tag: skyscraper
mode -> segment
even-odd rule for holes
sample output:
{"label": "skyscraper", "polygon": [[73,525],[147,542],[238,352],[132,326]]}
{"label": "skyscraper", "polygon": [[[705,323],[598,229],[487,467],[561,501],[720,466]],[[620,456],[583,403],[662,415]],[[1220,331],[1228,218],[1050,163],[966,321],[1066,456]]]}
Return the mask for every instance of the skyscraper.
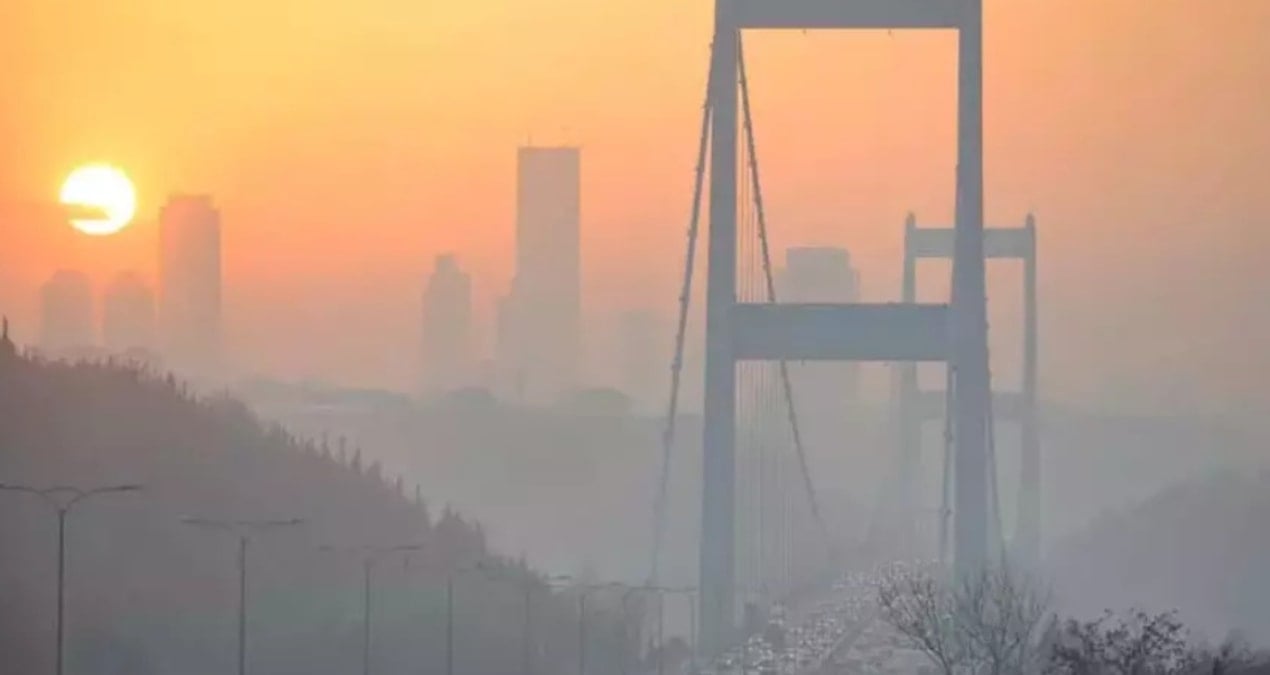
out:
{"label": "skyscraper", "polygon": [[85,275],[77,271],[64,269],[56,272],[41,288],[41,332],[40,345],[42,349],[54,355],[64,354],[73,350],[83,350],[96,344],[93,316],[93,301],[91,283]]}
{"label": "skyscraper", "polygon": [[[808,303],[853,303],[859,301],[859,279],[847,249],[831,247],[792,247],[786,250],[786,263],[778,278],[778,300],[785,302]],[[815,363],[794,367],[798,383],[798,389],[808,391],[802,398],[807,400],[807,407],[830,419],[840,418],[843,407],[854,401],[859,392],[860,371],[858,363]]]}
{"label": "skyscraper", "polygon": [[442,255],[437,257],[423,297],[423,339],[422,388],[424,395],[433,396],[469,385],[473,382],[471,295],[471,283],[469,275],[462,271],[453,255]]}
{"label": "skyscraper", "polygon": [[641,412],[659,412],[669,387],[670,359],[673,338],[655,312],[647,310],[634,310],[623,313],[620,322],[620,348],[623,389]]}
{"label": "skyscraper", "polygon": [[522,397],[533,403],[551,402],[577,384],[581,345],[580,212],[580,149],[565,147],[520,147],[518,157],[516,234],[516,276],[501,315],[500,359],[504,373]]}
{"label": "skyscraper", "polygon": [[844,248],[807,246],[803,247],[791,247],[786,250],[786,264],[781,273],[779,300],[795,302],[849,303],[858,301],[858,274],[852,265],[849,252]]}
{"label": "skyscraper", "polygon": [[155,310],[153,293],[143,279],[135,273],[123,272],[115,277],[107,288],[103,297],[102,332],[104,345],[109,351],[117,353],[138,350],[149,351],[155,349]]}
{"label": "skyscraper", "polygon": [[172,195],[160,213],[160,298],[159,317],[162,331],[164,356],[175,369],[197,375],[210,375],[221,365],[221,254],[220,215],[208,195]]}

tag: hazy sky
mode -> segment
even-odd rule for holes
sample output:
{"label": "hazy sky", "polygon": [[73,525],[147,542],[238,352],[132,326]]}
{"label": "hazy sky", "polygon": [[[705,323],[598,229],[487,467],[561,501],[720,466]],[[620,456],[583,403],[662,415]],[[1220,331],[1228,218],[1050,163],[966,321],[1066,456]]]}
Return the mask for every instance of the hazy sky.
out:
{"label": "hazy sky", "polygon": [[[15,317],[21,336],[35,335],[35,287],[60,265],[80,267],[101,281],[123,267],[153,274],[154,226],[143,221],[114,239],[88,239],[38,213],[73,165],[92,160],[114,161],[135,177],[147,219],[171,190],[210,191],[224,212],[227,334],[233,356],[243,369],[406,387],[417,341],[419,294],[433,255],[454,250],[474,276],[480,316],[511,279],[515,145],[526,142],[582,144],[585,302],[591,311],[608,303],[672,308],[682,249],[710,28],[711,4],[705,0],[435,0],[273,0],[19,0],[7,3],[0,24],[4,101],[0,114],[0,307]],[[1154,405],[1227,404],[1263,387],[1270,362],[1257,353],[1270,337],[1265,311],[1270,275],[1261,258],[1270,240],[1270,89],[1270,3],[1260,0],[986,0],[987,212],[992,223],[1016,223],[1031,208],[1041,223],[1044,381],[1048,397],[1090,405],[1148,393]],[[755,33],[747,41],[760,154],[775,246],[824,242],[849,246],[858,258],[868,300],[896,297],[903,215],[912,208],[929,221],[947,222],[952,204],[955,39],[947,33]],[[1002,359],[1015,355],[1016,271],[992,272]]]}

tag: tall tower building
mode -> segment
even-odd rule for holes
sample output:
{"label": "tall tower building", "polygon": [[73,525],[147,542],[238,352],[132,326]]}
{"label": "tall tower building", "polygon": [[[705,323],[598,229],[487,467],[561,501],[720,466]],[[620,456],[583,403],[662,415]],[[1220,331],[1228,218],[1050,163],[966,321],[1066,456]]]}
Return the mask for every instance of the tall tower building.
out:
{"label": "tall tower building", "polygon": [[64,269],[56,272],[40,289],[41,311],[41,332],[40,345],[42,349],[54,355],[63,354],[75,350],[82,350],[96,345],[93,314],[94,310],[91,283],[85,275],[77,271]]}
{"label": "tall tower building", "polygon": [[852,264],[849,252],[844,248],[806,246],[802,247],[791,247],[786,250],[786,264],[781,273],[780,301],[815,303],[839,303],[856,302],[859,298],[859,276]]}
{"label": "tall tower building", "polygon": [[104,345],[109,351],[118,353],[136,350],[151,351],[155,349],[155,304],[153,292],[141,277],[131,272],[124,272],[117,275],[108,286],[103,297],[102,332]]}
{"label": "tall tower building", "polygon": [[433,396],[469,385],[473,382],[471,284],[470,276],[461,270],[454,255],[442,255],[437,257],[423,297],[422,391],[425,396]]}
{"label": "tall tower building", "polygon": [[522,365],[524,350],[518,339],[517,329],[520,323],[516,310],[514,295],[516,285],[513,279],[511,293],[497,300],[495,323],[495,388],[517,403],[523,403],[525,398],[524,380]]}
{"label": "tall tower building", "polygon": [[[833,247],[809,247],[790,247],[786,251],[785,267],[778,276],[778,301],[796,303],[853,303],[859,301],[859,278],[846,249]],[[858,362],[826,362],[794,366],[799,390],[809,392],[800,396],[799,405],[805,400],[809,412],[828,420],[840,420],[843,408],[855,400],[859,392],[860,372]]]}
{"label": "tall tower building", "polygon": [[621,316],[619,344],[623,390],[634,401],[641,412],[656,412],[663,403],[669,383],[669,358],[672,337],[655,312],[648,310],[631,310]]}
{"label": "tall tower building", "polygon": [[176,370],[198,375],[213,374],[221,364],[221,250],[220,215],[208,195],[172,195],[160,213],[160,301],[159,312],[164,356]]}
{"label": "tall tower building", "polygon": [[580,196],[580,149],[567,147],[523,147],[518,154],[516,237],[516,277],[502,313],[500,356],[503,371],[523,398],[532,403],[550,403],[577,384],[581,345]]}

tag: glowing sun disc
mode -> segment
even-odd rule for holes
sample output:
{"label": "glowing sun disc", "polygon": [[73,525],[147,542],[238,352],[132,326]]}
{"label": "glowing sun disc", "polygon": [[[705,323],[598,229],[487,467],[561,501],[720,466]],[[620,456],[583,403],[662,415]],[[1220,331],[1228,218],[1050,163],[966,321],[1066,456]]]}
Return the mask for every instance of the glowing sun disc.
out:
{"label": "glowing sun disc", "polygon": [[130,180],[122,170],[106,164],[90,164],[76,169],[66,179],[62,186],[59,197],[62,204],[72,207],[88,209],[104,214],[104,218],[72,218],[70,222],[77,230],[92,235],[107,235],[117,232],[129,224],[134,217],[136,208],[134,188]]}

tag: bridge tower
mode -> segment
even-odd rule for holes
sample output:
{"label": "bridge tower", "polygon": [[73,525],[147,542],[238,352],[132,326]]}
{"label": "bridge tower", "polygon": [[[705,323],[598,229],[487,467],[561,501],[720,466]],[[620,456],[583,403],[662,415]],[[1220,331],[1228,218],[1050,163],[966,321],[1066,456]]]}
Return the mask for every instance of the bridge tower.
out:
{"label": "bridge tower", "polygon": [[[735,634],[735,490],[736,363],[747,360],[939,361],[951,364],[956,423],[954,535],[957,568],[962,574],[975,571],[986,561],[988,531],[987,466],[990,408],[983,242],[982,0],[716,0],[709,98],[710,114],[710,181],[703,453],[702,523],[700,549],[700,642],[703,656],[718,654]],[[958,32],[958,135],[952,295],[951,304],[746,304],[737,302],[738,78],[741,33],[748,29],[944,29]]]}
{"label": "bridge tower", "polygon": [[[1018,560],[1030,565],[1039,560],[1040,534],[1040,445],[1038,411],[1038,312],[1036,284],[1037,248],[1035,219],[1030,213],[1021,227],[997,227],[985,229],[983,243],[985,259],[1018,259],[1023,265],[1024,346],[1022,388],[1016,392],[993,392],[992,409],[995,420],[1018,423],[1021,432],[1021,468],[1017,506],[1018,518],[1011,548]],[[922,452],[923,427],[926,423],[945,419],[947,413],[947,391],[920,391],[915,363],[896,364],[896,377],[900,484],[896,489],[899,503],[904,510],[899,526],[911,531],[912,521],[922,509],[916,487]],[[953,257],[954,229],[946,227],[920,227],[911,213],[905,223],[902,300],[907,303],[916,302],[917,267],[922,259],[948,259]],[[940,513],[941,532],[947,515]]]}

